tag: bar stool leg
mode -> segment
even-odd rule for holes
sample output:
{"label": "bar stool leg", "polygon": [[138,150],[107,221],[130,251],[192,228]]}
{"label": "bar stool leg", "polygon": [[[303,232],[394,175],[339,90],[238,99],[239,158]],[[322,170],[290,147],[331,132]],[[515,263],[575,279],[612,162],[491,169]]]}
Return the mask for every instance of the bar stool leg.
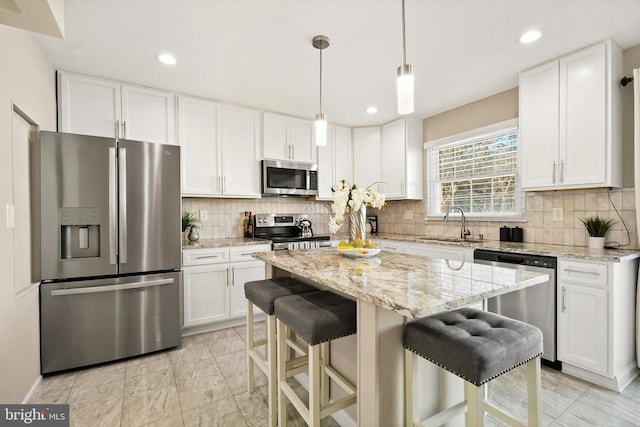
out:
{"label": "bar stool leg", "polygon": [[405,371],[404,369],[405,377],[405,427],[414,427],[413,396],[413,353],[406,349],[404,350],[405,366]]}
{"label": "bar stool leg", "polygon": [[277,387],[278,413],[279,427],[286,427],[287,423],[287,400],[282,388],[279,384],[284,381],[286,383],[286,364],[289,358],[289,351],[286,344],[287,336],[287,328],[282,322],[277,321]]}
{"label": "bar stool leg", "polygon": [[539,404],[542,400],[541,393],[541,372],[540,357],[536,357],[536,358],[527,362],[527,392],[528,414],[527,422],[529,427],[541,427],[541,409]]}
{"label": "bar stool leg", "polygon": [[477,386],[466,381],[464,383],[464,393],[467,404],[467,411],[465,417],[466,422],[465,427],[484,427],[484,416],[485,412],[484,407],[484,386]]}
{"label": "bar stool leg", "polygon": [[321,344],[321,394],[321,406],[323,407],[329,404],[330,386],[330,380],[329,376],[326,371],[326,367],[331,365],[330,354],[330,342],[325,342]]}
{"label": "bar stool leg", "polygon": [[277,352],[276,345],[276,317],[273,315],[267,317],[267,361],[269,369],[268,384],[268,400],[270,427],[274,427],[277,426],[278,418],[278,411],[276,402],[278,379],[277,375],[276,356]]}
{"label": "bar stool leg", "polygon": [[309,421],[309,427],[320,427],[320,416],[321,384],[321,360],[320,355],[322,352],[322,344],[310,346],[309,351]]}
{"label": "bar stool leg", "polygon": [[246,326],[247,334],[247,365],[248,387],[248,393],[253,393],[255,385],[254,380],[254,364],[250,356],[250,352],[255,349],[254,348],[253,317],[253,305],[251,301],[247,300],[247,322]]}

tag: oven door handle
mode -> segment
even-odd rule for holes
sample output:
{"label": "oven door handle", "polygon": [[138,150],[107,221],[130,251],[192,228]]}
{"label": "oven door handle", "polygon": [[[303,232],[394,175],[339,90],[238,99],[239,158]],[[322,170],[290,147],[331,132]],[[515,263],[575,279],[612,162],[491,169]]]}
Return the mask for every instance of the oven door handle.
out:
{"label": "oven door handle", "polygon": [[51,296],[59,296],[72,295],[96,293],[117,291],[124,290],[128,290],[158,286],[174,283],[174,279],[160,279],[158,280],[112,285],[85,287],[66,289],[51,290]]}

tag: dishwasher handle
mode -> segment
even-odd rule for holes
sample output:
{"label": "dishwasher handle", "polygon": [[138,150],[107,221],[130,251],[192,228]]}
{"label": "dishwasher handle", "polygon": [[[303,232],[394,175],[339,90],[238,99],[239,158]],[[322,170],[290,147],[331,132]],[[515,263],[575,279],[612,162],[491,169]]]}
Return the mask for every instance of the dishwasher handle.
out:
{"label": "dishwasher handle", "polygon": [[513,264],[519,264],[521,265],[525,263],[525,259],[523,257],[515,255],[514,255],[501,254],[496,257],[498,262],[508,263]]}
{"label": "dishwasher handle", "polygon": [[72,295],[96,293],[108,292],[124,290],[128,290],[158,286],[174,283],[174,279],[158,279],[160,280],[146,281],[122,284],[87,287],[82,287],[66,289],[51,290],[51,296],[59,296]]}

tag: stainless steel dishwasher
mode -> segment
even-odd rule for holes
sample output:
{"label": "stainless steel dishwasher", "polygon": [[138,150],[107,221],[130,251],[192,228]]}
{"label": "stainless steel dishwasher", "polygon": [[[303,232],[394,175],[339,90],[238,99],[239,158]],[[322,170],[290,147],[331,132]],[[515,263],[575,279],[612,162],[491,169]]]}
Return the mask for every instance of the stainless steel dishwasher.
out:
{"label": "stainless steel dishwasher", "polygon": [[547,366],[557,369],[561,369],[561,362],[557,360],[557,344],[556,279],[557,259],[552,257],[478,249],[474,251],[474,262],[507,268],[533,271],[548,274],[550,278],[548,282],[492,298],[487,300],[487,310],[493,312],[537,326],[543,333],[543,349],[542,362]]}

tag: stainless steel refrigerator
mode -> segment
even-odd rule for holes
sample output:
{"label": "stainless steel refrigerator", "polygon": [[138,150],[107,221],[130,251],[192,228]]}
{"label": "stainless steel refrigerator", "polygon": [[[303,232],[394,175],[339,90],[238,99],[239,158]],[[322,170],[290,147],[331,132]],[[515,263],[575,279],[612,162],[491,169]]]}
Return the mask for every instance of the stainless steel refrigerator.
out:
{"label": "stainless steel refrigerator", "polygon": [[180,345],[181,218],[180,205],[180,147],[146,142],[49,132],[41,132],[31,151],[33,274],[40,282],[41,372],[47,373],[114,360]]}

